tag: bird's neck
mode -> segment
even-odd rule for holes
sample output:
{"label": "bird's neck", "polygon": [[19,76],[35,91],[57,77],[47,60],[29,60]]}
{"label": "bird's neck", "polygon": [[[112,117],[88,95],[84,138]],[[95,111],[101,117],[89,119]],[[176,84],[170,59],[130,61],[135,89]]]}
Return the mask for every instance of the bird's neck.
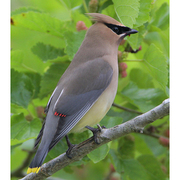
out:
{"label": "bird's neck", "polygon": [[104,56],[110,56],[115,58],[117,57],[118,49],[118,45],[114,44],[111,44],[105,40],[101,37],[91,37],[86,36],[83,42],[75,56],[73,60],[74,61],[79,62],[77,63],[86,62],[88,60],[92,60],[98,58],[100,58]]}

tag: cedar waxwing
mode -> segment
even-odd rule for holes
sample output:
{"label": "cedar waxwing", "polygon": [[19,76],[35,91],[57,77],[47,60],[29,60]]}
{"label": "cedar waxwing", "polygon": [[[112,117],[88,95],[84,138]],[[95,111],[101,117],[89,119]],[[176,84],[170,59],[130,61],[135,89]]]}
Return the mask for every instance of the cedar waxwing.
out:
{"label": "cedar waxwing", "polygon": [[81,132],[87,129],[93,130],[89,127],[98,123],[106,114],[110,108],[114,100],[117,91],[118,81],[118,60],[117,56],[118,52],[118,46],[125,36],[139,32],[123,25],[111,17],[102,14],[94,13],[88,13],[97,22],[88,29],[84,40],[69,66],[60,79],[47,104],[45,111],[47,114],[45,121],[35,143],[35,149],[41,140],[41,142],[35,156],[32,161],[28,169],[27,173],[34,172],[38,173],[39,170],[48,152],[65,136],[70,149],[70,143],[67,136],[68,133]]}

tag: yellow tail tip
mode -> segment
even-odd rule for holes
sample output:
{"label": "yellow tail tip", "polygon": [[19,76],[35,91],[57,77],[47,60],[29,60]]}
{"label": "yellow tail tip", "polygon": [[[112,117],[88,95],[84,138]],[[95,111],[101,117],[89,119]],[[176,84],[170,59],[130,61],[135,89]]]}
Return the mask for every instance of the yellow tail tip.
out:
{"label": "yellow tail tip", "polygon": [[27,173],[28,174],[32,172],[34,173],[38,173],[40,169],[40,167],[36,167],[34,168],[28,168]]}

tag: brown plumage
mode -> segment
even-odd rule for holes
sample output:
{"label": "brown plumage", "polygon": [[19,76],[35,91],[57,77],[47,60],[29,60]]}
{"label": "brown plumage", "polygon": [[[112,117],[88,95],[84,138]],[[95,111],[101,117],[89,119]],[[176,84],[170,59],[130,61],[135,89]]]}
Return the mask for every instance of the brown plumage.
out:
{"label": "brown plumage", "polygon": [[114,100],[117,91],[118,81],[118,61],[117,59],[118,47],[123,38],[127,35],[137,33],[137,31],[126,27],[114,19],[108,16],[96,13],[90,13],[89,15],[97,22],[88,29],[84,40],[69,66],[60,79],[47,105],[46,110],[47,116],[45,122],[36,141],[36,146],[41,141],[41,142],[35,156],[30,165],[28,172],[38,172],[47,154],[63,137],[72,132],[80,132],[84,131],[86,126],[92,126],[98,123],[103,118],[110,108]]}

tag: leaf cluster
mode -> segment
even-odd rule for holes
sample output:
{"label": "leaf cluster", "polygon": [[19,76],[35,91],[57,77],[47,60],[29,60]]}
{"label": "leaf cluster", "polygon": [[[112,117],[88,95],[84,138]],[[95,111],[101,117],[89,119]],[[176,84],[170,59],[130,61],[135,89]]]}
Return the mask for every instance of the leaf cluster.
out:
{"label": "leaf cluster", "polygon": [[[123,24],[139,31],[138,33],[126,38],[125,43],[119,47],[120,52],[128,54],[124,58],[120,60],[126,62],[128,76],[124,78],[119,77],[119,83],[117,95],[115,99],[115,103],[123,106],[143,113],[158,105],[168,97],[169,81],[169,2],[162,0],[157,1],[147,0],[78,0],[59,1],[55,0],[24,1],[17,0],[12,2],[11,23],[11,150],[11,168],[13,172],[19,167],[26,158],[28,151],[32,150],[34,141],[38,134],[45,117],[43,113],[45,107],[51,94],[56,86],[61,76],[70,63],[84,38],[86,31],[84,30],[77,32],[76,27],[77,21],[83,21],[88,28],[93,24],[85,14],[88,12],[99,12],[110,16],[118,20]],[[159,143],[158,139],[153,137],[134,133],[104,145],[89,154],[80,161],[75,163],[54,175],[65,179],[94,179],[115,178],[121,180],[157,180],[167,180],[169,173],[168,148],[163,146]],[[138,115],[137,114],[112,107],[111,109],[100,123],[108,128],[126,121]],[[48,161],[67,150],[67,145],[63,139],[49,153],[46,159]],[[161,120],[162,124],[155,122],[152,126],[154,130],[150,133],[155,133],[161,136],[168,127],[168,117]],[[93,135],[88,131],[78,134],[70,134],[70,139],[74,144],[79,143]],[[134,51],[137,50],[141,45],[142,49],[136,53],[126,52],[128,46]],[[20,177],[12,177],[14,180]],[[112,170],[112,165],[115,170]]]}

